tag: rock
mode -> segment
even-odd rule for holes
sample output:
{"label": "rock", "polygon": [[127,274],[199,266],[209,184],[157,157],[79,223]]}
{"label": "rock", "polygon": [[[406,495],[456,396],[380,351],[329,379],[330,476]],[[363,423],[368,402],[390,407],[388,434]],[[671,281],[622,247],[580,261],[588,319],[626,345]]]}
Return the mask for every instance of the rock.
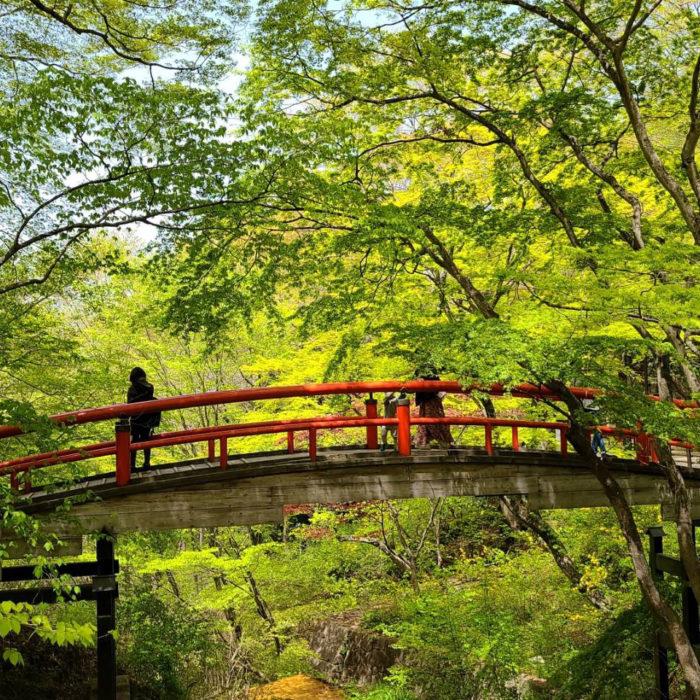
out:
{"label": "rock", "polygon": [[547,680],[530,674],[523,673],[505,683],[506,689],[513,689],[516,691],[518,698],[527,698],[531,693],[535,693],[549,689],[549,685]]}
{"label": "rock", "polygon": [[379,682],[389,668],[400,660],[400,652],[391,646],[396,640],[376,632],[367,631],[361,628],[361,614],[358,610],[307,625],[299,632],[307,639],[310,649],[316,654],[316,659],[311,662],[313,667],[329,680],[342,684],[352,681],[362,686],[369,685]]}

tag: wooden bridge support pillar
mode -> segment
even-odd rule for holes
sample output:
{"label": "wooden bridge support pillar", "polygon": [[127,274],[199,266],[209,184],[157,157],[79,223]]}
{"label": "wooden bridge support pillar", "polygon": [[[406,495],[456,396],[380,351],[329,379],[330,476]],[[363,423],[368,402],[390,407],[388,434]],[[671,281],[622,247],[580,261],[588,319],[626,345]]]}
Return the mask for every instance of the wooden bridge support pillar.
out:
{"label": "wooden bridge support pillar", "polygon": [[117,584],[115,579],[116,571],[114,552],[114,541],[104,532],[96,542],[97,558],[97,573],[93,578],[93,587],[97,609],[97,660],[98,670],[97,694],[98,700],[116,700],[117,693],[116,641],[112,633],[116,626],[115,611],[115,600],[118,594]]}
{"label": "wooden bridge support pillar", "polygon": [[654,666],[656,689],[657,697],[661,700],[667,700],[670,696],[669,667],[668,662],[668,652],[661,642],[661,634],[656,632],[654,644]]}
{"label": "wooden bridge support pillar", "polygon": [[[366,427],[366,445],[368,449],[378,449],[378,431],[376,425],[370,425]],[[366,417],[370,419],[374,419],[378,418],[377,399],[371,398],[365,401],[366,413]]]}
{"label": "wooden bridge support pillar", "polygon": [[[663,643],[661,632],[657,632],[654,636],[654,664],[656,695],[660,700],[670,700],[670,687],[668,657],[667,649]],[[663,540],[664,532],[663,527],[651,527],[646,530],[649,535],[649,562],[652,573],[655,577],[662,579],[665,574],[658,568],[658,557],[662,555],[663,549]]]}

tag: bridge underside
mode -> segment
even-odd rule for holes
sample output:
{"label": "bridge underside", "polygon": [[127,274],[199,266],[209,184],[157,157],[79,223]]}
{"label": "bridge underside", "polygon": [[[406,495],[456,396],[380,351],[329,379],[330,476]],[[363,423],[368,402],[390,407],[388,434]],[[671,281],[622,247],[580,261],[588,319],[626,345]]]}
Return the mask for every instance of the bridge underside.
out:
{"label": "bridge underside", "polygon": [[[205,459],[160,466],[146,472],[135,473],[129,486],[117,487],[113,476],[95,476],[56,493],[34,492],[25,506],[25,511],[47,518],[66,497],[84,495],[87,488],[94,496],[93,500],[73,504],[66,519],[56,525],[66,537],[105,528],[114,533],[131,531],[261,524],[282,521],[283,506],[290,504],[335,503],[427,497],[525,495],[531,509],[560,509],[610,506],[599,484],[581,458],[542,452],[515,452],[504,450],[492,456],[471,449],[415,450],[410,458],[376,451],[339,449],[320,452],[316,462],[310,462],[307,454],[265,453],[241,456],[230,455],[226,471]],[[670,504],[670,491],[658,468],[643,466],[632,460],[610,459],[609,464],[632,505]],[[700,504],[700,473],[687,475],[687,484],[696,503]]]}

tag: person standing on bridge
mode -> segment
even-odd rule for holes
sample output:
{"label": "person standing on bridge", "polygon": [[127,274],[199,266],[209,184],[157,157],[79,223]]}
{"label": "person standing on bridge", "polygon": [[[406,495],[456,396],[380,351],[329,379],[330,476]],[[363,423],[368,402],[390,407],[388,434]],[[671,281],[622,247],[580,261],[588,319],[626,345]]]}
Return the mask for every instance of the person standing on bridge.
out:
{"label": "person standing on bridge", "polygon": [[[396,418],[397,414],[397,404],[399,397],[396,392],[389,392],[385,395],[384,402],[384,418]],[[394,447],[396,450],[397,440],[397,425],[391,426],[385,425],[381,427],[381,438],[382,442],[380,450],[383,452],[388,448],[388,434],[391,433]]]}
{"label": "person standing on bridge", "polygon": [[[445,448],[455,444],[448,424],[425,424],[419,425],[415,441],[415,447],[427,446],[433,441],[437,442],[440,447]],[[445,414],[442,400],[447,392],[417,391],[415,395],[420,417],[437,418],[444,418]],[[428,381],[440,381],[436,368],[428,368],[426,372],[419,377]],[[418,370],[415,375],[420,375]]]}
{"label": "person standing on bridge", "polygon": [[[149,440],[154,428],[160,425],[161,412],[144,412],[131,416],[130,423],[130,431],[132,444]],[[134,403],[154,400],[154,386],[148,382],[145,371],[139,367],[133,367],[129,378],[131,383],[127,393],[127,403]],[[144,460],[143,469],[150,468],[151,449],[144,449]],[[136,451],[132,451],[131,456],[131,467],[134,468],[136,463]]]}
{"label": "person standing on bridge", "polygon": [[[605,443],[602,432],[598,426],[595,426],[592,433],[592,439],[591,446],[596,457],[600,451],[601,458],[607,456],[607,452]],[[597,416],[600,410],[599,408],[592,399],[583,399],[582,403],[585,411],[595,416]]]}

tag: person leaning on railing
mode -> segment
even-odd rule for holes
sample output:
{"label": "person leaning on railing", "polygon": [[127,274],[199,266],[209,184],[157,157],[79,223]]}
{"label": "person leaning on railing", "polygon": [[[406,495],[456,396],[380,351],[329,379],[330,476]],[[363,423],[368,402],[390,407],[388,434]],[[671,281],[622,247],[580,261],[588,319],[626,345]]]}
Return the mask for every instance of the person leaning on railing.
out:
{"label": "person leaning on railing", "polygon": [[[384,418],[396,418],[397,414],[397,404],[399,397],[398,393],[393,391],[386,393],[384,401]],[[382,441],[380,450],[385,451],[388,447],[388,433],[392,435],[394,450],[396,450],[397,442],[397,426],[391,426],[383,425],[381,428],[381,439]]]}
{"label": "person leaning on railing", "polygon": [[[154,428],[160,425],[161,417],[161,412],[144,412],[130,417],[130,431],[132,443],[142,442],[148,440],[152,434]],[[127,403],[134,403],[155,400],[153,385],[148,382],[145,371],[139,367],[133,367],[129,378],[131,383],[127,393]],[[144,449],[144,460],[143,469],[150,468],[151,449]],[[136,451],[131,451],[131,467],[134,468],[136,463]]]}

